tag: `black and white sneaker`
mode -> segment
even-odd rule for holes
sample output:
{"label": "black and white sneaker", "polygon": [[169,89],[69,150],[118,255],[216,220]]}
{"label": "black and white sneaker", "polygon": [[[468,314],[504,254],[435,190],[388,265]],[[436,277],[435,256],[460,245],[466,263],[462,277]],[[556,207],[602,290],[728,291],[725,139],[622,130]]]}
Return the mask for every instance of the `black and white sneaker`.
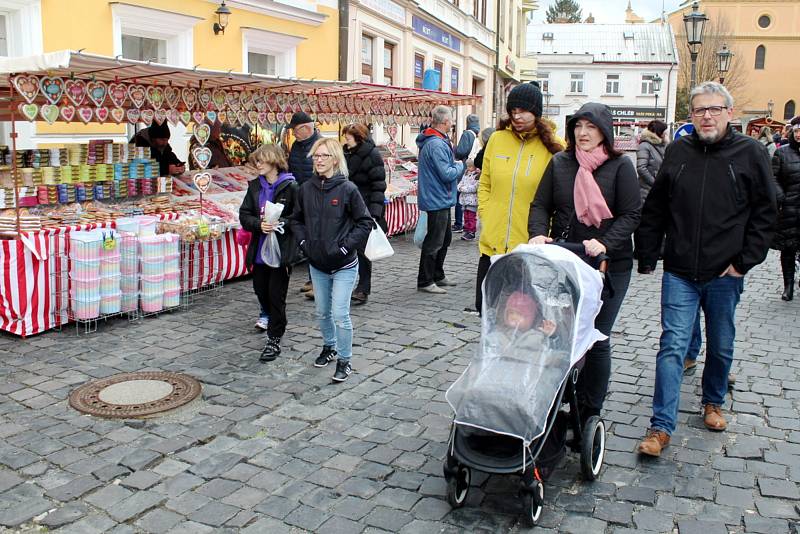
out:
{"label": "black and white sneaker", "polygon": [[339,359],[337,362],[336,370],[332,378],[333,381],[337,382],[341,382],[345,381],[352,372],[352,368],[349,360],[345,360]]}
{"label": "black and white sneaker", "polygon": [[266,344],[261,354],[260,359],[261,362],[267,362],[275,360],[279,356],[281,352],[280,342],[280,338],[268,337]]}
{"label": "black and white sneaker", "polygon": [[333,347],[329,346],[324,346],[320,354],[316,359],[314,363],[314,367],[325,367],[331,362],[335,360],[337,356],[337,351]]}

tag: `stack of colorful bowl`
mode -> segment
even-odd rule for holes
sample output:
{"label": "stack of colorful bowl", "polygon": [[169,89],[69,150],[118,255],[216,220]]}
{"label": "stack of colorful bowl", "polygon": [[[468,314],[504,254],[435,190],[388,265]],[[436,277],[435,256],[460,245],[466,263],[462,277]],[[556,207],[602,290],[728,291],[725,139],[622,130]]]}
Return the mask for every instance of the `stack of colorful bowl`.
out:
{"label": "stack of colorful bowl", "polygon": [[101,298],[100,309],[100,314],[112,314],[121,312],[121,266],[120,237],[118,233],[110,229],[98,230],[102,236],[102,248],[100,254],[100,294]]}
{"label": "stack of colorful bowl", "polygon": [[140,264],[141,270],[141,308],[146,313],[154,313],[162,310],[164,306],[164,292],[165,288],[164,273],[165,262],[164,251],[164,239],[159,235],[139,237],[141,260]]}
{"label": "stack of colorful bowl", "polygon": [[70,233],[70,272],[71,286],[70,293],[72,314],[76,320],[90,320],[99,316],[101,299],[100,292],[100,270],[102,242],[102,237],[95,231],[79,231]]}
{"label": "stack of colorful bowl", "polygon": [[168,233],[160,236],[164,241],[164,300],[163,304],[165,308],[174,307],[180,305],[180,296],[181,292],[180,279],[180,244],[179,235]]}

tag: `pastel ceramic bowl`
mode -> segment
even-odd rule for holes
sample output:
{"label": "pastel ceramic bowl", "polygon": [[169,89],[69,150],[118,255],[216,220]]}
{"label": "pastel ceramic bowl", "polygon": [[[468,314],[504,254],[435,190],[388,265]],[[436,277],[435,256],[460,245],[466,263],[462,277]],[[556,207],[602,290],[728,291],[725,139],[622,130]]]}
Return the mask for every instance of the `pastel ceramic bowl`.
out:
{"label": "pastel ceramic bowl", "polygon": [[166,308],[175,307],[180,304],[180,289],[174,289],[165,291],[163,301],[163,306]]}
{"label": "pastel ceramic bowl", "polygon": [[74,318],[78,320],[90,320],[98,317],[100,313],[100,304],[101,300],[99,297],[95,299],[84,299],[86,300],[75,298],[71,299],[71,306]]}
{"label": "pastel ceramic bowl", "polygon": [[113,294],[105,295],[101,297],[100,306],[99,310],[101,314],[108,314],[119,313],[121,310],[122,300],[122,296],[120,292]]}
{"label": "pastel ceramic bowl", "polygon": [[163,300],[164,296],[162,292],[161,294],[154,295],[149,295],[141,294],[141,307],[144,312],[149,313],[157,312],[163,310]]}

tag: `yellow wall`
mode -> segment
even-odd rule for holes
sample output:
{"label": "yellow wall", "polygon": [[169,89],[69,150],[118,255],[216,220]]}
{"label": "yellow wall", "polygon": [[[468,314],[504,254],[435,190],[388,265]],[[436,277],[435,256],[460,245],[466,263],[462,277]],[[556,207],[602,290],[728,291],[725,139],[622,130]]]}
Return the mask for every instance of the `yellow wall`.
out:
{"label": "yellow wall", "polygon": [[[746,92],[749,101],[745,109],[737,109],[737,116],[746,110],[766,110],[768,101],[774,100],[773,117],[783,119],[784,106],[788,100],[795,100],[795,115],[800,114],[800,73],[798,55],[800,51],[800,2],[770,1],[700,0],[700,10],[711,19],[725,17],[734,34],[727,46],[736,54],[732,60],[743,64],[747,74]],[[691,12],[691,5],[670,15],[669,20],[676,34],[677,46],[685,46],[685,32],[682,20],[683,13]],[[766,46],[765,69],[754,69],[756,48],[760,45]],[[764,14],[772,18],[772,25],[765,29],[760,28],[757,23],[759,17]]]}
{"label": "yellow wall", "polygon": [[[298,78],[334,80],[338,77],[338,10],[320,7],[320,12],[329,17],[320,25],[316,26],[271,17],[250,11],[233,8],[225,34],[215,35],[213,31],[215,4],[204,0],[125,0],[125,3],[204,18],[194,26],[194,63],[210,69],[242,71],[242,27],[256,28],[306,38],[297,45],[296,62],[296,74]],[[67,49],[83,49],[87,52],[111,56],[114,50],[112,9],[109,0],[42,0],[43,45],[45,52]],[[82,133],[123,133],[125,126],[64,124],[48,125],[39,121],[37,131],[43,134]]]}

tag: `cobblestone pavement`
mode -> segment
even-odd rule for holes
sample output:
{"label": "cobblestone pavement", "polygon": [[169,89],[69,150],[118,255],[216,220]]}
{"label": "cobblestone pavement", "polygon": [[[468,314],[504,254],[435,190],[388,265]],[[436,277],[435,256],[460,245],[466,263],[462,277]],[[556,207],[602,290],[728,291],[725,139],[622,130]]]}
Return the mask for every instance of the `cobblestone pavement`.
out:
{"label": "cobblestone pavement", "polygon": [[[356,373],[342,385],[330,385],[331,368],[317,369],[310,364],[321,348],[310,303],[297,293],[306,273],[299,268],[292,279],[284,354],[276,363],[260,364],[257,360],[263,340],[252,327],[258,311],[249,280],[227,284],[217,299],[201,301],[191,309],[129,324],[123,320],[101,325],[97,333],[77,338],[73,328],[24,340],[0,335],[0,524],[10,529],[81,533],[327,532],[522,532],[516,477],[475,477],[467,507],[453,512],[446,502],[442,465],[451,414],[443,393],[465,367],[479,337],[479,319],[461,312],[472,300],[476,245],[456,240],[446,263],[451,277],[460,284],[446,295],[424,296],[414,290],[418,253],[408,239],[394,239],[397,255],[376,265],[373,295],[366,306],[354,308]],[[615,331],[614,368],[605,416],[609,424],[607,464],[596,483],[583,482],[573,455],[546,485],[546,507],[537,531],[586,532],[774,533],[797,532],[800,472],[800,350],[797,343],[799,302],[781,302],[777,255],[749,276],[739,312],[732,421],[727,433],[706,432],[699,416],[700,371],[684,382],[679,428],[662,459],[642,460],[633,452],[649,421],[658,330],[660,277],[635,276]],[[70,390],[90,379],[137,370],[165,370],[189,373],[204,383],[203,404],[182,414],[148,421],[110,421],[79,415],[65,401]]]}

